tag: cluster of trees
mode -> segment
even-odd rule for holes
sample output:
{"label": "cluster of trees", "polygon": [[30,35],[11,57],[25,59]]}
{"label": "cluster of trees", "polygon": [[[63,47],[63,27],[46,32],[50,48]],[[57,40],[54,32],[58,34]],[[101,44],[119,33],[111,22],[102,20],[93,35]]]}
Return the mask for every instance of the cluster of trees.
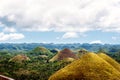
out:
{"label": "cluster of trees", "polygon": [[[38,55],[46,54],[44,55],[51,56],[55,56],[53,55],[55,54],[51,55],[52,54],[49,50],[45,50],[48,52],[45,52],[39,51],[37,53],[35,48],[34,50],[22,53],[17,52],[15,53],[10,53],[6,51],[1,51],[0,54],[0,74],[7,76],[8,76],[15,79],[16,80],[48,80],[49,76],[56,72],[57,71],[65,66],[71,62],[60,61],[58,62],[59,61],[53,62],[48,62],[48,60],[52,57],[41,57]],[[29,57],[31,59],[28,61],[24,61],[21,63],[10,61],[10,59],[19,54],[23,54]],[[37,55],[32,55],[35,54]]]}

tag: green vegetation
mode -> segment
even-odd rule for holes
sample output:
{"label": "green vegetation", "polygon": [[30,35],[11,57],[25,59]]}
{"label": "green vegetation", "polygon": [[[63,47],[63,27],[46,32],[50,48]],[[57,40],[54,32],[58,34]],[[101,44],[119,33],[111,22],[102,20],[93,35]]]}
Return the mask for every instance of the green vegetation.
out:
{"label": "green vegetation", "polygon": [[31,51],[30,54],[34,56],[42,55],[46,55],[49,56],[53,54],[47,49],[43,47],[37,47]]}
{"label": "green vegetation", "polygon": [[[110,74],[112,76],[116,76],[116,73],[119,74],[118,71],[120,71],[119,63],[115,62],[117,61],[120,62],[120,50],[117,48],[110,48],[110,50],[107,50],[103,48],[100,48],[100,50],[94,52],[104,52],[105,54],[98,54],[97,57],[95,54],[91,54],[91,56],[85,53],[89,53],[90,52],[82,48],[74,49],[64,48],[63,50],[59,50],[55,48],[51,49],[50,49],[43,47],[37,47],[33,49],[30,48],[32,50],[28,50],[24,49],[27,47],[28,48],[30,47],[28,46],[19,45],[19,47],[18,47],[15,45],[14,44],[13,48],[17,50],[12,50],[12,49],[14,49],[9,46],[5,47],[1,50],[0,51],[0,74],[13,78],[16,80],[48,80],[48,78],[56,72],[56,73],[58,73],[61,68],[63,68],[72,62],[75,63],[73,71],[72,70],[68,76],[71,76],[74,71],[75,71],[76,67],[80,67],[81,66],[82,68],[77,69],[76,73],[80,71],[82,76],[89,75],[88,71],[91,71],[91,68],[93,72],[89,73],[95,77],[98,78],[100,77],[93,75],[93,74],[95,71],[97,75],[97,71],[99,71],[97,67],[100,66],[101,72],[98,74],[104,74],[105,77],[107,75],[105,74]],[[66,71],[69,73],[69,66],[68,69],[63,70],[63,74],[61,75],[57,75],[59,76],[58,79],[60,76],[64,76],[63,77],[67,75]],[[113,58],[111,58],[105,55],[106,54]],[[83,74],[84,71],[88,72],[85,74]],[[7,50],[7,48],[11,49],[11,50],[12,51]],[[80,60],[80,61],[75,59],[78,59],[79,56]],[[105,68],[105,69],[102,68],[103,64]],[[88,55],[88,57],[85,57],[84,55]],[[110,66],[110,65],[112,65],[112,69]],[[53,60],[51,63],[50,60]],[[81,64],[86,64],[86,66],[84,65]],[[111,59],[114,58],[115,60]],[[78,61],[79,63],[75,62]],[[88,69],[84,68],[87,67]],[[85,79],[82,80],[86,80],[86,77]],[[83,46],[86,47],[86,45]],[[66,79],[68,80],[70,78]],[[22,49],[24,50],[19,50]],[[95,65],[90,65],[93,64]],[[104,71],[101,70],[103,69]],[[116,69],[117,71],[114,70]],[[83,55],[84,57],[82,57]],[[55,71],[59,71],[57,72]],[[57,78],[56,80],[58,80]],[[63,78],[62,80],[64,80]],[[109,65],[109,68],[108,66]],[[112,73],[109,73],[110,72]]]}
{"label": "green vegetation", "polygon": [[[64,67],[71,62],[60,61],[50,62],[47,61],[52,57],[50,57],[52,53],[47,49],[43,48],[42,49],[37,47],[33,50],[25,53],[17,53],[19,52],[14,53],[10,53],[6,51],[4,52],[0,52],[0,74],[7,76],[8,76],[15,79],[16,80],[48,80],[49,76],[51,75],[60,69]],[[33,54],[30,53],[33,52]],[[46,55],[43,55],[44,54]]]}

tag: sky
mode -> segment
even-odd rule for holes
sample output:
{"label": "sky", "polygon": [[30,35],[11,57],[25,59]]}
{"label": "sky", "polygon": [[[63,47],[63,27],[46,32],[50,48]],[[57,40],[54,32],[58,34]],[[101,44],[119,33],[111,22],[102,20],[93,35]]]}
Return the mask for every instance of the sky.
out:
{"label": "sky", "polygon": [[120,44],[120,0],[0,0],[0,43],[88,43],[113,44]]}

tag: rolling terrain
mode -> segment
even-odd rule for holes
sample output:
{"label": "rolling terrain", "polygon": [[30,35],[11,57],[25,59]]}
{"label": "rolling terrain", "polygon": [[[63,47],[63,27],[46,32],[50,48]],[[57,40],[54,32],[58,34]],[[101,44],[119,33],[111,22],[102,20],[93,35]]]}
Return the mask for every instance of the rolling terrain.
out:
{"label": "rolling terrain", "polygon": [[57,48],[51,49],[42,46],[38,46],[33,49],[28,51],[17,51],[19,50],[13,51],[7,51],[5,47],[5,49],[0,51],[0,74],[6,76],[10,77],[16,80],[57,80],[108,80],[119,80],[120,78],[120,69],[119,58],[120,60],[119,53],[120,55],[119,50],[113,49],[112,48],[111,52],[106,52],[106,50],[102,49],[100,49],[97,53],[95,49],[95,53],[90,51],[83,48],[73,49],[68,48],[58,49]]}
{"label": "rolling terrain", "polygon": [[[120,66],[117,62],[116,62],[111,59],[106,55],[101,54],[99,55],[103,55],[99,57],[97,54],[93,53],[89,53],[84,55],[80,58],[80,59],[73,62],[62,69],[58,71],[49,78],[49,80],[120,80],[120,72],[118,66],[119,68]],[[108,58],[109,60],[109,61],[107,60]],[[110,62],[115,62],[113,63]],[[116,65],[117,67],[115,67]]]}

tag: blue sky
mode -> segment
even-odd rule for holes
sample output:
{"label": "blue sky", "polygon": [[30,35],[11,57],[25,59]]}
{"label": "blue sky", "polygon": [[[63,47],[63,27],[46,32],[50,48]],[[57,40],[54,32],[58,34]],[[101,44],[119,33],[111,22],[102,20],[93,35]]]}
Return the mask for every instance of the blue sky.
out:
{"label": "blue sky", "polygon": [[8,0],[10,1],[5,0],[1,0],[0,3],[0,43],[51,43],[97,43],[106,44],[104,43],[111,44],[120,44],[120,0],[99,0],[101,1],[95,0],[57,0],[59,1],[53,0]]}
{"label": "blue sky", "polygon": [[[119,44],[120,42],[119,38],[120,39],[119,35],[120,36],[118,33],[110,32],[93,31],[84,33],[85,36],[82,36],[82,35],[76,38],[69,38],[63,39],[62,37],[64,34],[64,32],[55,32],[52,31],[48,32],[24,32],[24,34],[26,37],[25,39],[19,40],[17,41],[20,42],[18,41],[22,42],[20,41],[25,42],[34,42],[32,43],[36,42],[40,43],[38,42],[47,43],[90,43],[94,42],[93,43],[97,41],[99,43],[106,43]],[[113,36],[117,36],[115,38],[117,39],[113,39]]]}

